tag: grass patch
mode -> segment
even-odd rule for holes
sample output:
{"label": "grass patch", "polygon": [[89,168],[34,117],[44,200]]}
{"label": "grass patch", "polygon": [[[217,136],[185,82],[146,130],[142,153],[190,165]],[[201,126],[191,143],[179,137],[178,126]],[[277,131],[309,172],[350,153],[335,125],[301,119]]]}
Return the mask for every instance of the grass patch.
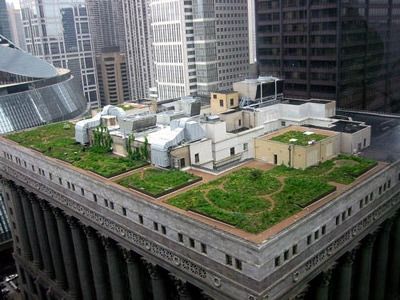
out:
{"label": "grass patch", "polygon": [[303,146],[307,146],[309,141],[319,141],[324,139],[328,137],[329,136],[314,133],[309,135],[304,134],[304,133],[305,132],[292,130],[271,138],[271,140],[281,142],[287,144],[291,144]]}
{"label": "grass patch", "polygon": [[183,187],[201,179],[201,178],[192,174],[178,170],[166,170],[151,168],[147,169],[142,172],[138,172],[125,177],[117,181],[117,183],[129,188],[135,189],[150,195],[150,196],[157,197],[171,192],[175,190]]}
{"label": "grass patch", "polygon": [[317,200],[334,191],[335,187],[328,182],[333,182],[349,184],[360,175],[374,166],[377,162],[360,157],[340,155],[336,158],[303,170],[291,168],[284,166],[278,166],[271,170],[265,171],[247,168],[243,168],[237,171],[169,199],[167,203],[185,210],[190,210],[224,222],[251,233],[259,233],[296,213]]}
{"label": "grass patch", "polygon": [[77,167],[94,172],[105,177],[111,177],[142,166],[148,163],[141,161],[134,161],[108,153],[98,153],[87,147],[83,146],[76,142],[74,137],[75,133],[74,124],[63,122],[61,123],[56,123],[36,128],[35,129],[8,135],[7,138],[16,142],[23,146],[37,150],[47,156],[59,159],[67,162]]}

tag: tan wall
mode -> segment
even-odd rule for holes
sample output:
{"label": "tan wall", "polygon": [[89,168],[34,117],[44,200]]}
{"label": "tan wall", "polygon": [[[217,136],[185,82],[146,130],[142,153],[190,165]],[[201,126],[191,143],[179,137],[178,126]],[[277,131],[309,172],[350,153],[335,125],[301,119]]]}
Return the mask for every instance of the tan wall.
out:
{"label": "tan wall", "polygon": [[[211,113],[213,114],[217,114],[222,113],[230,109],[237,108],[239,105],[239,95],[236,91],[231,93],[211,93],[211,97],[210,101],[211,107]],[[222,107],[220,103],[220,102],[222,99]],[[233,99],[233,103],[231,103],[231,99]]]}
{"label": "tan wall", "polygon": [[330,159],[334,157],[340,153],[340,135],[334,135],[323,140],[313,145],[305,146],[291,145],[278,142],[267,139],[255,139],[255,158],[269,163],[274,164],[274,155],[277,155],[277,165],[283,164],[289,167],[289,146],[291,149],[291,165],[295,168],[303,169],[308,167]]}
{"label": "tan wall", "polygon": [[244,127],[243,113],[242,111],[238,111],[236,112],[224,114],[220,114],[220,119],[226,122],[226,128],[227,132],[228,132]]}
{"label": "tan wall", "polygon": [[174,161],[172,167],[177,168],[181,168],[181,166],[179,164],[179,160],[183,158],[185,159],[185,166],[182,167],[186,167],[190,166],[191,162],[190,159],[190,155],[189,146],[183,146],[181,147],[180,147],[173,149],[170,153],[172,160]]}

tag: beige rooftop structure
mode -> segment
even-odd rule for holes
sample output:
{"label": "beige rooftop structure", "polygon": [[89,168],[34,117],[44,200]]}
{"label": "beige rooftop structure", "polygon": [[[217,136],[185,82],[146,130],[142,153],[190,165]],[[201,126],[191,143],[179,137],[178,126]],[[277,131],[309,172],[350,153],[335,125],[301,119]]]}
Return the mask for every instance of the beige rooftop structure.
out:
{"label": "beige rooftop structure", "polygon": [[[291,167],[302,169],[312,166],[330,159],[334,157],[340,153],[340,133],[331,131],[298,126],[290,126],[273,133],[264,135],[255,139],[255,158],[273,164],[278,165],[282,164]],[[299,139],[294,138],[290,138],[288,143],[281,141],[275,139],[286,135],[299,135]],[[304,140],[308,145],[302,145],[299,140],[304,135]]]}

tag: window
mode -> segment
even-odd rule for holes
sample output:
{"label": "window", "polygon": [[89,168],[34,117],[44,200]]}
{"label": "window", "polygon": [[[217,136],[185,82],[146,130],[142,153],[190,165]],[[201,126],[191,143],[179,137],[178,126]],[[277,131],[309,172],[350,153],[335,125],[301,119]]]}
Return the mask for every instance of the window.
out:
{"label": "window", "polygon": [[391,180],[388,180],[388,190],[391,186]]}
{"label": "window", "polygon": [[178,241],[181,243],[183,243],[183,235],[180,233],[178,233]]}
{"label": "window", "polygon": [[285,250],[284,253],[284,259],[285,261],[289,259],[289,250]]}
{"label": "window", "polygon": [[94,202],[97,202],[97,195],[95,194],[93,194],[93,198]]}
{"label": "window", "polygon": [[363,199],[359,201],[359,208],[362,209],[363,207],[363,203],[364,203]]}
{"label": "window", "polygon": [[68,182],[67,180],[67,186],[69,190],[71,187],[69,180]]}
{"label": "window", "polygon": [[213,99],[217,99],[217,95],[215,94],[213,94]]}
{"label": "window", "polygon": [[336,225],[339,225],[340,223],[340,216],[336,216]]}
{"label": "window", "polygon": [[311,243],[311,239],[312,239],[311,235],[308,235],[307,238],[307,245],[310,245]]}
{"label": "window", "polygon": [[242,270],[242,263],[239,259],[235,259],[235,265],[238,270]]}
{"label": "window", "polygon": [[49,173],[49,179],[52,180],[53,178],[52,173]]}
{"label": "window", "polygon": [[346,218],[346,212],[343,212],[341,216],[342,216],[342,220],[343,222]]}
{"label": "window", "polygon": [[350,217],[352,213],[352,207],[349,207],[347,210],[347,215]]}
{"label": "window", "polygon": [[232,147],[230,149],[230,154],[231,156],[235,155],[235,149],[236,148]]}
{"label": "window", "polygon": [[62,185],[62,178],[59,177],[58,180],[59,178],[59,184]]}
{"label": "window", "polygon": [[233,106],[234,104],[234,100],[232,97],[230,100],[230,106]]}
{"label": "window", "polygon": [[110,208],[113,209],[114,209],[114,202],[110,201]]}
{"label": "window", "polygon": [[85,194],[85,192],[83,188],[81,188],[81,195],[84,196]]}
{"label": "window", "polygon": [[280,264],[280,257],[279,256],[275,258],[275,267],[279,266]]}
{"label": "window", "polygon": [[243,150],[246,151],[248,150],[248,143],[244,143],[243,146]]}
{"label": "window", "polygon": [[127,211],[125,207],[122,207],[122,213],[125,217],[127,215]]}
{"label": "window", "polygon": [[72,184],[72,190],[75,191],[75,186],[76,185]]}
{"label": "window", "polygon": [[298,247],[296,243],[294,246],[293,244],[292,250],[292,254],[295,255],[297,254],[298,248],[296,247]]}
{"label": "window", "polygon": [[232,257],[230,255],[226,254],[225,256],[226,260],[226,264],[228,265],[232,265]]}
{"label": "window", "polygon": [[325,235],[326,231],[326,225],[323,225],[321,230],[321,234],[324,235]]}
{"label": "window", "polygon": [[201,252],[205,254],[207,254],[207,248],[206,244],[202,243],[201,244]]}
{"label": "window", "polygon": [[281,121],[281,126],[286,126],[286,122],[285,121]]}
{"label": "window", "polygon": [[143,216],[142,215],[138,215],[139,220],[140,224],[143,224]]}
{"label": "window", "polygon": [[32,167],[32,171],[35,171],[35,169],[34,165],[30,166]]}
{"label": "window", "polygon": [[373,192],[371,192],[370,195],[370,201],[374,200],[373,199]]}
{"label": "window", "polygon": [[223,107],[224,105],[224,101],[223,100],[219,100],[220,107]]}
{"label": "window", "polygon": [[379,189],[379,196],[382,192],[382,186],[380,186]]}
{"label": "window", "polygon": [[159,230],[158,223],[157,222],[153,222],[153,226],[154,230],[158,231]]}
{"label": "window", "polygon": [[189,243],[190,247],[194,248],[195,246],[195,242],[193,238],[189,238]]}
{"label": "window", "polygon": [[161,231],[165,236],[166,234],[166,228],[163,224],[161,227]]}
{"label": "window", "polygon": [[200,159],[199,161],[199,153],[196,153],[195,156],[195,163],[199,163]]}
{"label": "window", "polygon": [[109,204],[108,205],[108,200],[106,199],[104,199],[104,204],[107,208]]}
{"label": "window", "polygon": [[316,241],[319,237],[319,230],[318,230],[314,232],[314,237]]}

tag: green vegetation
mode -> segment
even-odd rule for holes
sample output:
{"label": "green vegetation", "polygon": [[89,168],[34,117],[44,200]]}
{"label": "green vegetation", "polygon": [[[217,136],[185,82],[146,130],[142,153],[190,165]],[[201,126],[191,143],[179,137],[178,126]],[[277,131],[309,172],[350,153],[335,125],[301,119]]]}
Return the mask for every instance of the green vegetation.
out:
{"label": "green vegetation", "polygon": [[99,126],[93,130],[93,144],[91,148],[91,151],[98,153],[107,153],[112,151],[112,141],[113,143],[111,136],[107,127],[101,125]]}
{"label": "green vegetation", "polygon": [[335,190],[335,186],[329,182],[349,184],[362,174],[374,166],[376,162],[360,157],[340,155],[338,157],[315,166],[302,170],[287,167],[282,165],[267,171],[257,169],[243,168],[237,171],[169,199],[168,203],[185,210],[190,210],[211,217],[252,233],[258,233],[287,218],[319,199]]}
{"label": "green vegetation", "polygon": [[128,158],[134,161],[139,160],[147,161],[149,158],[148,144],[148,140],[145,136],[145,141],[141,147],[138,147],[132,148],[132,144],[135,140],[135,136],[131,133],[125,141],[125,147],[128,154]]}
{"label": "green vegetation", "polygon": [[158,197],[162,195],[166,194],[190,184],[201,179],[201,178],[192,174],[178,170],[165,170],[153,168],[149,168],[137,172],[121,179],[116,182],[126,187],[135,189],[141,191],[154,197]]}
{"label": "green vegetation", "polygon": [[[296,131],[292,130],[271,138],[271,140],[280,142],[288,144],[291,144],[303,146],[307,146],[309,141],[319,141],[324,139],[328,137],[329,136],[313,133],[308,135],[301,131]],[[296,141],[289,141],[292,139],[296,139]]]}
{"label": "green vegetation", "polygon": [[135,108],[134,106],[128,103],[123,103],[116,106],[120,108],[121,108],[125,111],[127,111]]}
{"label": "green vegetation", "polygon": [[109,153],[105,153],[96,148],[92,149],[81,145],[75,142],[74,136],[75,132],[73,124],[63,122],[61,123],[56,123],[36,128],[35,129],[8,135],[7,138],[16,142],[23,146],[31,148],[41,152],[45,155],[65,161],[77,167],[94,172],[105,177],[111,177],[142,166],[147,163],[140,161],[133,161],[127,158],[120,157]]}

